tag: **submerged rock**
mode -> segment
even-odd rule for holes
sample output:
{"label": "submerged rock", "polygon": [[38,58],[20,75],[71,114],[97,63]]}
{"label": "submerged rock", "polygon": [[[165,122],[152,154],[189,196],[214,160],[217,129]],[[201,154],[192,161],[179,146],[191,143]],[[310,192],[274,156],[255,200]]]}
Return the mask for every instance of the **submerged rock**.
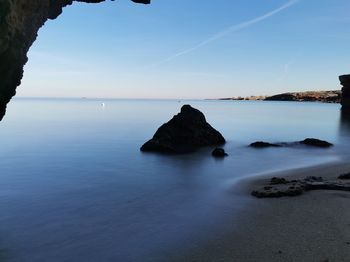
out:
{"label": "submerged rock", "polygon": [[221,148],[215,148],[212,152],[212,156],[217,157],[225,157],[229,155],[225,152],[225,150]]}
{"label": "submerged rock", "polygon": [[209,124],[207,123],[203,113],[189,105],[185,105],[181,107],[181,112],[173,117],[170,121],[162,125],[156,132],[152,138],[141,147],[141,151],[150,151],[166,153],[185,153],[192,152],[201,147],[208,146],[212,146],[224,144],[225,140],[223,136]]}

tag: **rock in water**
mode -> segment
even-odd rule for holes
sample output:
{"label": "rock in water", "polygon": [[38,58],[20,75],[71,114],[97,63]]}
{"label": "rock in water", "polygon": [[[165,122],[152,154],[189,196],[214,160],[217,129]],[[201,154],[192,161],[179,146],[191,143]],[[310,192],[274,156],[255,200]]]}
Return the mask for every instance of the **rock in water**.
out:
{"label": "rock in water", "polygon": [[164,124],[157,130],[152,139],[147,142],[141,147],[141,151],[150,151],[168,153],[185,153],[192,152],[201,147],[206,146],[220,145],[225,143],[224,137],[207,122],[203,113],[189,105],[185,105],[181,107],[181,112],[173,117],[170,121]]}
{"label": "rock in water", "polygon": [[248,146],[255,148],[260,148],[275,147],[281,147],[281,145],[277,144],[270,143],[262,141],[258,141],[253,143],[252,143]]}
{"label": "rock in water", "polygon": [[215,148],[212,152],[212,156],[215,157],[224,157],[228,156],[228,155],[223,148]]}
{"label": "rock in water", "polygon": [[250,144],[249,146],[255,148],[259,148],[278,147],[292,147],[300,145],[310,146],[313,147],[328,148],[333,146],[333,144],[326,141],[314,138],[307,138],[302,141],[292,142],[287,142],[271,143],[262,141],[258,141]]}
{"label": "rock in water", "polygon": [[298,142],[301,144],[309,146],[319,147],[326,148],[331,147],[334,145],[326,141],[313,138],[306,138],[305,140]]}

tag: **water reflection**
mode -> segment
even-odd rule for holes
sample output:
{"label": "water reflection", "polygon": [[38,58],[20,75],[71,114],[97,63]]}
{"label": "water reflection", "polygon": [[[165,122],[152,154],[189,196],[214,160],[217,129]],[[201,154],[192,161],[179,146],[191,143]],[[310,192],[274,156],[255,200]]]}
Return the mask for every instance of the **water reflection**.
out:
{"label": "water reflection", "polygon": [[340,113],[339,135],[342,137],[350,137],[350,113],[349,111],[345,111],[341,110]]}
{"label": "water reflection", "polygon": [[339,120],[338,137],[337,152],[338,150],[343,159],[349,159],[350,157],[349,142],[350,144],[350,112],[341,110],[339,112]]}
{"label": "water reflection", "polygon": [[[204,112],[209,123],[222,132],[227,140],[225,150],[230,156],[222,160],[214,159],[211,155],[212,148],[205,148],[191,155],[168,156],[153,154],[145,154],[139,151],[139,147],[154,134],[155,130],[175,114],[181,106],[177,101],[143,101],[105,100],[106,108],[101,111],[101,100],[79,100],[13,100],[0,130],[1,145],[0,152],[0,230],[5,238],[0,240],[0,247],[8,250],[8,261],[14,262],[33,261],[155,261],[166,250],[177,250],[201,240],[205,241],[225,221],[232,223],[233,215],[240,212],[240,207],[245,207],[250,198],[226,191],[233,181],[252,174],[319,163],[348,150],[350,143],[350,122],[348,116],[340,117],[339,106],[334,104],[260,102],[185,101]],[[252,150],[246,146],[257,139],[272,141],[297,141],[307,137],[316,137],[335,143],[335,147],[329,150],[299,148],[294,150],[286,148],[259,150]]]}

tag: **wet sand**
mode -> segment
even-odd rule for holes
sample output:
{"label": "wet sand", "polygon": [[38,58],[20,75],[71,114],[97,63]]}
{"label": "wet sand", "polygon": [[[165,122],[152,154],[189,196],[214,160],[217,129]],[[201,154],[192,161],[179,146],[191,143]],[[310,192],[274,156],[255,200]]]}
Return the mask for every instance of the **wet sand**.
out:
{"label": "wet sand", "polygon": [[[184,253],[170,260],[175,261],[232,261],[243,262],[248,261],[257,262],[261,261],[308,262],[326,262],[350,261],[350,192],[320,190],[308,192],[296,197],[286,197],[275,199],[257,199],[251,196],[251,203],[240,215],[239,225],[228,223],[225,233],[221,233],[208,237],[206,244],[190,248]],[[267,183],[272,176],[281,176],[291,179],[301,178],[312,175],[327,178],[335,178],[340,174],[350,171],[350,163],[338,162],[311,167],[273,173],[256,178],[240,181],[235,188],[240,193],[249,195],[253,188]]]}

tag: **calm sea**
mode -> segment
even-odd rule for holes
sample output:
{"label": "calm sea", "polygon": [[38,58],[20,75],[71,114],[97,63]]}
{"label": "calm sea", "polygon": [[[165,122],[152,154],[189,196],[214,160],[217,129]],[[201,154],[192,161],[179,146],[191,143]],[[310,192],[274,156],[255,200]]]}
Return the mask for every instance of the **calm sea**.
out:
{"label": "calm sea", "polygon": [[[17,99],[10,103],[7,114],[0,124],[0,260],[21,262],[30,261],[166,261],[167,256],[181,250],[201,243],[210,234],[214,234],[227,219],[231,219],[249,204],[250,195],[232,190],[234,184],[241,178],[271,171],[306,166],[346,158],[350,142],[350,123],[340,116],[339,104],[275,102],[191,101],[53,99]],[[139,147],[152,136],[158,127],[178,112],[185,102],[202,111],[210,124],[220,131],[228,141],[224,148],[230,155],[223,160],[212,159],[209,147],[192,154],[179,156],[166,156],[140,152]],[[262,140],[273,142],[302,140],[307,137],[314,137],[327,140],[335,144],[333,149],[277,148],[257,150],[246,147],[253,141]]]}

